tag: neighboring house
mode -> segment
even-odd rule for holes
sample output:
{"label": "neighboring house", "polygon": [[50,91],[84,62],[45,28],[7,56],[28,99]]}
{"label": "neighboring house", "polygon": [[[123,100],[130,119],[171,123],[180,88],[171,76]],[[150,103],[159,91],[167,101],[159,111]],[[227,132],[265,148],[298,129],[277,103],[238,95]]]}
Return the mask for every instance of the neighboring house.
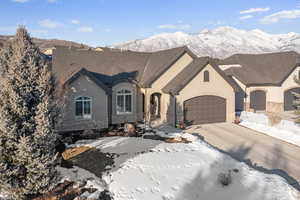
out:
{"label": "neighboring house", "polygon": [[238,86],[208,57],[198,58],[186,47],[182,47],[150,53],[117,50],[108,48],[86,49],[62,47],[56,47],[53,51],[52,59],[54,75],[65,90],[65,104],[62,123],[59,129],[63,131],[106,128],[111,125],[129,122],[133,123],[144,120],[146,118],[156,120],[174,125],[177,123],[185,121],[191,124],[198,124],[220,122],[232,122],[235,118],[235,94],[238,90]]}
{"label": "neighboring house", "polygon": [[219,61],[219,67],[241,87],[241,92],[236,93],[236,110],[239,111],[243,110],[275,112],[277,113],[286,111],[290,111],[296,108],[293,106],[294,96],[292,92],[300,93],[300,87],[294,80],[295,77],[300,79],[300,55],[295,52],[282,52],[280,53],[258,54],[237,54],[223,60]]}

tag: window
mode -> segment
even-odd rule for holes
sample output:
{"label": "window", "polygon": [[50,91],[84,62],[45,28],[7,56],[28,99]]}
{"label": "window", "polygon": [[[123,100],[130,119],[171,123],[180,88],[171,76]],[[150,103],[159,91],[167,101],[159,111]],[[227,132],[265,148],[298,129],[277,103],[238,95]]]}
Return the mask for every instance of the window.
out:
{"label": "window", "polygon": [[204,71],[204,82],[209,82],[209,73],[206,69],[206,71]]}
{"label": "window", "polygon": [[117,114],[125,114],[132,113],[132,92],[124,89],[117,92]]}
{"label": "window", "polygon": [[76,117],[84,118],[85,119],[90,119],[91,117],[91,98],[89,97],[78,97],[77,99],[76,97],[75,104],[75,113]]}

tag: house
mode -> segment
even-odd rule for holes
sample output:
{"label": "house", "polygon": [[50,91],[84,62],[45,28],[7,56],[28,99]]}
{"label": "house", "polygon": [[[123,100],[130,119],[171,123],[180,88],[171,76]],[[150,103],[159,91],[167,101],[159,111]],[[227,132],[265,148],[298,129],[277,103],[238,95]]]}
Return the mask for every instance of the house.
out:
{"label": "house", "polygon": [[287,111],[291,111],[295,109],[293,105],[294,97],[293,92],[300,93],[300,87],[294,80],[294,78],[300,78],[300,56],[297,52],[290,52],[271,53],[263,54],[236,54],[218,62],[219,66],[226,74],[228,76],[238,84],[241,89],[240,92],[236,93],[236,110],[239,111],[244,110],[273,112],[274,113],[279,113]]}
{"label": "house", "polygon": [[65,103],[62,122],[59,130],[64,131],[106,128],[114,124],[131,123],[141,121],[146,118],[156,120],[174,125],[185,120],[191,124],[198,124],[220,122],[232,122],[235,118],[235,94],[238,90],[238,86],[223,72],[213,60],[207,57],[198,58],[186,47],[182,47],[150,53],[128,51],[106,48],[100,50],[73,48],[75,47],[56,47],[53,51],[52,59],[53,71],[59,83],[63,86]]}

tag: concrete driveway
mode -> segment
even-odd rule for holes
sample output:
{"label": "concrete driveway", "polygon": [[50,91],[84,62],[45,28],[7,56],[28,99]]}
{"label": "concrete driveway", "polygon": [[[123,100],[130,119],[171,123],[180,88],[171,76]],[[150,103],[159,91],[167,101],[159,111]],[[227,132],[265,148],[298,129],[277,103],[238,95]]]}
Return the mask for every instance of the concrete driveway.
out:
{"label": "concrete driveway", "polygon": [[198,125],[191,127],[187,132],[200,134],[204,139],[207,142],[221,151],[226,152],[234,158],[245,163],[254,168],[265,173],[272,174],[277,174],[286,179],[289,183],[291,185],[300,191],[300,147],[290,144],[244,127],[238,125],[227,123],[217,123],[219,124]]}

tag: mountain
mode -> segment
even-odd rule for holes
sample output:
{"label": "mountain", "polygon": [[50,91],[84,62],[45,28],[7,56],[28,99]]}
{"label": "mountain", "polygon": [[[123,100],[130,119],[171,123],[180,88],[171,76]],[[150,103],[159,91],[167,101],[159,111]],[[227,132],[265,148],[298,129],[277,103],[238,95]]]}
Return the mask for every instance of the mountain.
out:
{"label": "mountain", "polygon": [[[55,46],[66,46],[82,47],[87,47],[89,46],[78,43],[70,41],[63,40],[51,39],[45,39],[33,38],[33,42],[39,47],[41,51],[43,51],[47,49],[52,48]],[[4,45],[8,40],[12,39],[13,36],[8,36],[0,35],[0,48],[4,46]]]}
{"label": "mountain", "polygon": [[144,51],[148,52],[167,49],[186,45],[199,56],[209,56],[219,58],[223,58],[238,53],[262,53],[286,51],[296,51],[300,53],[300,34],[294,33],[293,32],[285,34],[269,34],[257,29],[249,31],[242,30],[231,27],[220,27],[212,30],[204,30],[197,34],[189,34],[181,32],[158,34],[145,39],[126,42],[114,45],[111,47],[137,51]]}

